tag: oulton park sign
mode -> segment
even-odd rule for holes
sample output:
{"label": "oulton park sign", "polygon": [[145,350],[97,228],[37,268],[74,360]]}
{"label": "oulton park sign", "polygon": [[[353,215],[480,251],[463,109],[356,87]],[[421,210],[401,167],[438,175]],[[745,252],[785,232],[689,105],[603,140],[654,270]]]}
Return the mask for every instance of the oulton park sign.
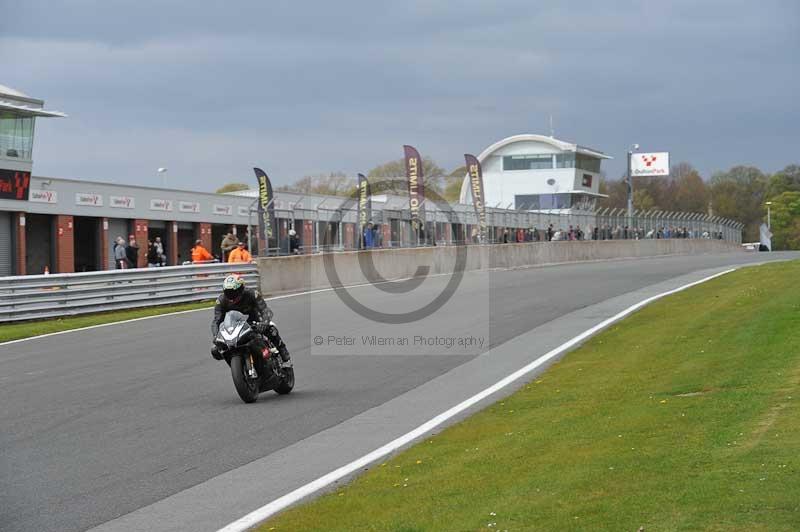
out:
{"label": "oulton park sign", "polygon": [[669,152],[652,152],[650,153],[634,153],[630,155],[630,167],[632,177],[669,176]]}

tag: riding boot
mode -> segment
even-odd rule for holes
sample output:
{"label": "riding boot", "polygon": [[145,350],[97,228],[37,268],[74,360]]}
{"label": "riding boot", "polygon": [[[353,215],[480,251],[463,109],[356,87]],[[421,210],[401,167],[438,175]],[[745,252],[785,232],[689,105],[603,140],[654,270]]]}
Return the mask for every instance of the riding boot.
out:
{"label": "riding boot", "polygon": [[282,367],[292,367],[291,358],[287,347],[283,341],[275,325],[271,326],[269,331],[270,335],[270,340],[277,348],[282,361]]}

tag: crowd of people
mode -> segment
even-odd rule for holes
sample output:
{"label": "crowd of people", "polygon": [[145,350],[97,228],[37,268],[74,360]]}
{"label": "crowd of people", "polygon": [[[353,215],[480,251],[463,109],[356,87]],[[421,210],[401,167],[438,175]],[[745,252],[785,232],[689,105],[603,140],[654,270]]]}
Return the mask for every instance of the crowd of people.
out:
{"label": "crowd of people", "polygon": [[204,247],[201,239],[197,239],[194,246],[191,250],[191,255],[192,263],[224,262],[233,263],[248,263],[253,262],[253,258],[247,247],[246,242],[237,238],[233,233],[228,233],[223,238],[220,245],[220,255],[214,256],[209,250]]}
{"label": "crowd of people", "polygon": [[382,232],[379,224],[375,224],[371,220],[364,229],[362,236],[363,249],[379,248],[383,246],[383,232]]}
{"label": "crowd of people", "polygon": [[116,269],[126,269],[138,267],[138,261],[139,247],[133,235],[131,235],[127,243],[122,236],[118,236],[115,240],[113,251]]}
{"label": "crowd of people", "polygon": [[[130,235],[127,243],[122,236],[118,236],[114,241],[113,251],[116,269],[138,268],[140,248],[134,236]],[[154,240],[148,240],[146,255],[147,266],[152,268],[155,267],[162,267],[167,265],[167,257],[164,250],[164,245],[160,237],[155,237]]]}
{"label": "crowd of people", "polygon": [[[234,234],[228,233],[224,238],[220,247],[220,254],[216,257],[202,244],[202,240],[197,239],[191,250],[191,263],[227,262],[232,263],[246,263],[253,262],[253,258],[247,247],[246,242],[238,240]],[[138,267],[140,248],[134,236],[130,235],[127,241],[121,236],[116,237],[113,246],[114,261],[116,269],[129,269]],[[148,240],[146,255],[147,267],[153,268],[166,266],[168,263],[163,242],[160,237],[156,237],[152,240]],[[295,242],[294,249],[298,247]]]}
{"label": "crowd of people", "polygon": [[[689,238],[724,239],[724,233],[706,230],[692,230],[686,227],[663,226],[646,230],[641,228],[618,225],[612,228],[609,224],[590,228],[585,233],[579,224],[575,226],[569,225],[567,229],[556,228],[551,223],[545,230],[541,231],[535,227],[527,229],[504,229],[501,237],[497,239],[497,243],[548,241],[612,240],[667,239],[685,239]],[[479,243],[479,234],[476,227],[472,233],[472,243]]]}

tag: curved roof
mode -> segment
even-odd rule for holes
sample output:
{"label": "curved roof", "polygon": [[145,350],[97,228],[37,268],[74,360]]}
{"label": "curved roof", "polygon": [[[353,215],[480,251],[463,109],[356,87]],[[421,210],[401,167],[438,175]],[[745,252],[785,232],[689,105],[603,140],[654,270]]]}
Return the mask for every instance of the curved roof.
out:
{"label": "curved roof", "polygon": [[29,96],[17,90],[11,88],[4,85],[0,84],[0,94],[25,98],[30,98]]}
{"label": "curved roof", "polygon": [[533,134],[520,134],[504,138],[488,147],[477,157],[481,163],[487,157],[499,149],[514,143],[528,141],[545,143],[563,151],[575,152],[582,153],[596,157],[606,159],[610,159],[611,157],[599,151],[564,141],[548,136]]}
{"label": "curved roof", "polygon": [[[484,160],[498,150],[510,144],[527,141],[538,142],[550,145],[562,151],[581,153],[595,157],[605,159],[609,159],[613,158],[602,152],[564,141],[549,136],[534,134],[520,134],[507,137],[491,145],[482,151],[477,157],[479,162],[483,165]],[[466,174],[462,181],[460,196],[460,200],[463,204],[467,202],[467,195],[470,191],[469,174]]]}

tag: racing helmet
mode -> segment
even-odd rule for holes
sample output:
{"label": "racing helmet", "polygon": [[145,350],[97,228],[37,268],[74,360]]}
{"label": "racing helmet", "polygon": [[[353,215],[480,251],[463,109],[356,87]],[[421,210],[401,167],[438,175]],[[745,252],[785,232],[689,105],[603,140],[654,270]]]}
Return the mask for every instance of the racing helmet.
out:
{"label": "racing helmet", "polygon": [[238,275],[228,275],[223,282],[223,291],[225,298],[235,304],[240,300],[245,288],[245,281]]}

